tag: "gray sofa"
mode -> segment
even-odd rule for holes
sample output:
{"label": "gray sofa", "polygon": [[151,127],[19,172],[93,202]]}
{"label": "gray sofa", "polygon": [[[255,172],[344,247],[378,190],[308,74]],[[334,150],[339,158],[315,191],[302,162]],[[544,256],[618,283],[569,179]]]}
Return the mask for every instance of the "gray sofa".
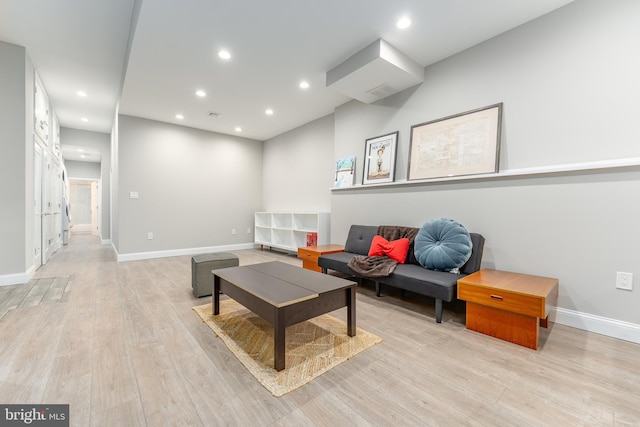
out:
{"label": "gray sofa", "polygon": [[[460,268],[460,274],[430,270],[420,266],[413,253],[413,242],[409,248],[407,258],[404,264],[398,264],[391,275],[374,279],[376,286],[376,294],[380,297],[381,285],[391,286],[424,295],[435,299],[436,321],[441,324],[443,301],[450,302],[457,298],[457,280],[479,270],[481,263],[485,239],[482,235],[475,233],[470,233],[473,246],[471,256],[467,262]],[[352,225],[347,238],[344,252],[323,255],[318,258],[318,265],[326,275],[329,269],[361,278],[369,279],[359,276],[347,265],[354,255],[367,255],[371,246],[372,239],[377,234],[378,226]]]}

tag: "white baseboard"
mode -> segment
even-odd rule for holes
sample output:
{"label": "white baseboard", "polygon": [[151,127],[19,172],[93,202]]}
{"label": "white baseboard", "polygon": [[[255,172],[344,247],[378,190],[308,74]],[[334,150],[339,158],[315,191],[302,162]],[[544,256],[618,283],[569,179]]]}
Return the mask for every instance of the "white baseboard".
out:
{"label": "white baseboard", "polygon": [[111,244],[111,239],[101,239],[101,243],[102,245],[106,245]]}
{"label": "white baseboard", "polygon": [[555,312],[555,316],[550,316],[550,320],[560,324],[611,337],[640,344],[640,325],[636,324],[603,317],[561,308],[556,308]]}
{"label": "white baseboard", "polygon": [[0,286],[7,286],[19,284],[26,284],[33,276],[35,272],[35,268],[32,266],[26,272],[6,275],[0,275]]}
{"label": "white baseboard", "polygon": [[245,243],[247,244],[227,245],[195,248],[191,248],[163,251],[143,252],[124,254],[119,254],[116,249],[117,261],[120,262],[158,258],[189,255],[194,255],[213,252],[218,252],[249,249],[254,249],[254,243]]}

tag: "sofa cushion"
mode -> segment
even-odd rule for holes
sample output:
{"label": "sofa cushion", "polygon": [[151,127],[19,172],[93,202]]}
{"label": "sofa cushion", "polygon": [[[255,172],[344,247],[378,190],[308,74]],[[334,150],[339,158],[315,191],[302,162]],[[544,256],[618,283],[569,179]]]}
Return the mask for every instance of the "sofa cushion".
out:
{"label": "sofa cushion", "polygon": [[448,272],[429,270],[419,265],[409,264],[398,264],[392,275],[384,278],[376,279],[381,283],[420,294],[441,299],[448,302],[455,300],[457,295],[457,280],[467,275],[455,275]]}
{"label": "sofa cushion", "polygon": [[428,222],[423,225],[419,231],[415,239],[414,250],[416,258],[421,265],[426,268],[438,271],[449,271],[456,270],[465,264],[471,255],[473,246],[470,235],[464,226],[455,220],[444,218],[440,218]]}
{"label": "sofa cushion", "polygon": [[393,241],[389,241],[379,235],[373,237],[370,249],[369,248],[368,256],[386,256],[402,264],[405,262],[410,243],[408,238],[401,238]]}
{"label": "sofa cushion", "polygon": [[356,273],[350,269],[348,265],[350,261],[355,255],[354,253],[346,252],[340,252],[336,253],[328,254],[321,255],[318,259],[318,265],[319,267],[337,271],[343,273],[354,275]]}
{"label": "sofa cushion", "polygon": [[344,251],[360,255],[367,255],[371,246],[372,239],[377,233],[377,226],[357,225],[351,225],[346,242]]}

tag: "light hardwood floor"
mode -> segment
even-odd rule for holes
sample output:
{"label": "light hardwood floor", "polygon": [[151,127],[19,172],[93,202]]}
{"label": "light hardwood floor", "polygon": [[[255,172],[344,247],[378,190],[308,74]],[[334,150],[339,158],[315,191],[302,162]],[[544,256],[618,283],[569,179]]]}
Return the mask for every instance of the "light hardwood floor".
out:
{"label": "light hardwood floor", "polygon": [[[383,338],[383,342],[345,362],[305,386],[276,399],[254,379],[191,309],[210,300],[191,295],[190,256],[117,263],[111,246],[101,246],[95,237],[73,235],[69,243],[35,274],[34,280],[69,278],[62,297],[37,304],[14,304],[0,320],[0,403],[70,403],[71,426],[352,426],[441,426],[621,426],[640,425],[640,345],[558,325],[542,331],[540,350],[535,351],[465,330],[463,305],[446,305],[442,325],[434,321],[433,300],[387,290],[380,299],[369,286],[358,287],[357,325]],[[276,259],[300,266],[297,258],[267,251],[249,250],[235,252],[243,265]],[[344,319],[344,310],[333,314]]]}

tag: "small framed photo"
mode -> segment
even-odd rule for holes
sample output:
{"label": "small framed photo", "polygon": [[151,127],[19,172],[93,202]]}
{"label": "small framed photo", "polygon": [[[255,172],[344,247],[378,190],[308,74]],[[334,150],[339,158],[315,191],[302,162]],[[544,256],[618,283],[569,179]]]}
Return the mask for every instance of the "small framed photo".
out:
{"label": "small framed photo", "polygon": [[366,140],[365,147],[363,185],[393,182],[394,180],[395,170],[397,141],[399,132],[398,131]]}
{"label": "small framed photo", "polygon": [[347,157],[336,159],[336,167],[334,181],[334,188],[350,187],[354,185],[356,157],[354,156]]}

